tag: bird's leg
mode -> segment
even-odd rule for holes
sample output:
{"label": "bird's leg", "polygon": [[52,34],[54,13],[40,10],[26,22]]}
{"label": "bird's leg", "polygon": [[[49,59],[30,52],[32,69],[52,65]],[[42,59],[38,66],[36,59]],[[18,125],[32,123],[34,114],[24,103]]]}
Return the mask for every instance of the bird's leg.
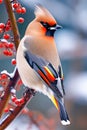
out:
{"label": "bird's leg", "polygon": [[24,97],[26,93],[31,95],[35,96],[36,92],[35,90],[28,87],[26,87],[25,90],[24,94],[23,92]]}

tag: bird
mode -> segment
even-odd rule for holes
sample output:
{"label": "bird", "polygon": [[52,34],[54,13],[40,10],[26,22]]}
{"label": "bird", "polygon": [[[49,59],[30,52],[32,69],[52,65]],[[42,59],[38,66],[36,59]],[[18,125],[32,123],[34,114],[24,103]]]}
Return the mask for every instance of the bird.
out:
{"label": "bird", "polygon": [[55,42],[54,35],[55,31],[61,28],[61,26],[57,23],[55,19],[52,15],[46,8],[39,4],[37,4],[35,8],[35,13],[34,11],[35,17],[32,21],[31,21],[27,27],[23,38],[22,38],[18,47],[16,58],[17,64],[17,68],[20,76],[24,85],[30,88],[47,96],[52,101],[54,105],[57,109],[60,115],[61,123],[64,125],[69,125],[70,123],[70,122],[65,106],[64,102],[64,98],[65,92],[63,82],[64,79],[62,67],[56,44]]}

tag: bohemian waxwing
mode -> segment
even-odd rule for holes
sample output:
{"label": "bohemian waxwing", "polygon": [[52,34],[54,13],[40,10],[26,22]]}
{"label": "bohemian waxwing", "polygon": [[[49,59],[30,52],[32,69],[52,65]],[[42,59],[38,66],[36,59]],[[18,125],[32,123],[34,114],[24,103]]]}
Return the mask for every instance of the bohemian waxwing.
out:
{"label": "bohemian waxwing", "polygon": [[54,32],[58,29],[62,27],[60,26],[59,26],[53,16],[49,13],[47,9],[40,5],[38,5],[36,6],[35,15],[36,16],[35,18],[28,26],[26,30],[25,35],[21,41],[20,42],[17,52],[17,67],[21,78],[25,86],[40,92],[49,97],[54,104],[58,110],[60,114],[61,122],[63,125],[67,125],[70,124],[69,118],[64,105],[64,100],[63,98],[65,93],[63,83],[63,74],[61,65],[57,49],[56,44],[54,38]]}

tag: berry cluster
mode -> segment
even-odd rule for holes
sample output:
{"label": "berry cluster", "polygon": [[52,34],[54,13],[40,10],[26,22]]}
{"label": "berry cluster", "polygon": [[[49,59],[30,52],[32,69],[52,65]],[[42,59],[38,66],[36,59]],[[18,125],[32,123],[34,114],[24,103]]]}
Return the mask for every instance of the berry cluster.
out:
{"label": "berry cluster", "polygon": [[23,7],[18,3],[14,3],[13,6],[14,10],[15,8],[16,13],[21,14],[27,13],[26,12],[26,11],[25,7]]}
{"label": "berry cluster", "polygon": [[0,23],[0,33],[2,33],[7,32],[11,30],[11,24],[9,19],[6,24],[2,23]]}
{"label": "berry cluster", "polygon": [[24,97],[23,97],[19,99],[15,96],[11,96],[13,97],[11,98],[12,102],[16,104],[18,106],[22,105],[24,102]]}
{"label": "berry cluster", "polygon": [[[26,12],[26,8],[25,7],[21,7],[23,6],[16,0],[14,0],[12,4],[13,9],[16,13],[21,14],[25,14]],[[24,22],[24,18],[20,17],[21,18],[18,18],[17,22],[22,23]]]}
{"label": "berry cluster", "polygon": [[20,105],[24,104],[25,101],[24,98],[21,98],[19,99],[15,96],[17,95],[11,97],[11,101],[15,104],[14,106],[11,105],[11,104],[7,106],[4,110],[5,114],[6,113],[10,111],[13,111],[15,109],[13,107],[15,107],[15,105],[17,106],[22,106]]}
{"label": "berry cluster", "polygon": [[[10,75],[7,74],[7,71],[6,73],[2,71],[0,75],[0,86],[3,86],[1,87],[0,88],[0,98],[3,98],[5,89],[6,89],[6,87],[8,84],[10,80],[10,76],[9,78]],[[22,105],[25,101],[24,97],[23,97],[19,99],[16,97],[16,91],[13,87],[11,90],[11,100],[14,104],[18,106]],[[12,107],[6,107],[4,111],[5,112],[9,112],[11,108]],[[20,86],[22,83],[21,78],[18,82],[16,88],[19,84]],[[14,60],[15,62],[15,59]]]}
{"label": "berry cluster", "polygon": [[7,56],[13,56],[15,51],[15,47],[13,41],[13,37],[11,37],[9,31],[11,31],[11,23],[9,19],[6,23],[7,24],[1,23],[0,24],[0,32],[2,35],[2,39],[0,39],[0,48],[2,48],[3,52],[4,55]]}
{"label": "berry cluster", "polygon": [[[0,31],[1,37],[3,34],[3,38],[1,39],[0,40],[0,48],[4,48],[2,50],[4,51],[2,51],[5,56],[13,56],[15,53],[14,39],[13,38],[10,34],[12,33],[10,33],[11,31],[11,23],[9,19],[8,20],[6,23],[0,23]],[[25,7],[21,7],[23,6],[16,0],[12,0],[11,2],[14,13],[15,12],[19,14],[23,14],[26,13],[26,8]],[[20,17],[17,19],[17,22],[22,24],[24,22],[24,18]],[[15,65],[16,63],[16,61],[12,61],[12,64]],[[4,0],[0,0],[0,3],[4,2],[2,1]]]}
{"label": "berry cluster", "polygon": [[15,52],[15,47],[13,42],[6,41],[10,38],[10,35],[8,34],[4,34],[3,37],[3,39],[0,39],[0,48],[2,48],[3,54],[6,56],[13,56]]}
{"label": "berry cluster", "polygon": [[[6,56],[14,56],[16,52],[14,41],[13,35],[12,32],[12,28],[11,24],[12,26],[10,19],[8,19],[6,23],[0,23],[0,50],[1,48],[0,52],[1,52]],[[11,79],[10,80],[10,75],[6,73],[1,73],[0,76],[0,99],[2,99],[5,94],[6,87],[7,87]],[[10,0],[11,6],[12,4],[12,9],[14,13],[21,14],[21,15],[26,13],[26,8],[21,5],[18,1],[19,0]],[[17,106],[21,106],[25,101],[24,97],[23,97],[19,99],[16,97],[16,93],[17,92],[11,91],[11,101]],[[21,24],[24,23],[24,18],[20,17],[15,21]],[[16,85],[16,89],[15,91],[18,89],[20,88],[18,87],[22,85],[22,81],[20,80],[19,79]],[[12,65],[16,65],[16,60],[14,59],[12,59],[11,63]],[[3,111],[8,112],[11,110],[11,107],[8,107]],[[3,0],[0,0],[0,4],[2,4]]]}

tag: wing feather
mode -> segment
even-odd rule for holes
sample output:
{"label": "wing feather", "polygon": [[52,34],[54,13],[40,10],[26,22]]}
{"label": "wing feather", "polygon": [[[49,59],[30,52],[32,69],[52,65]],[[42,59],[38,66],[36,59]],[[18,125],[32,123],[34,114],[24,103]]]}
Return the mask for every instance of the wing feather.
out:
{"label": "wing feather", "polygon": [[59,97],[63,97],[63,95],[59,89],[58,86],[57,80],[59,75],[57,71],[56,73],[56,71],[52,65],[52,64],[47,61],[41,57],[35,55],[28,51],[25,51],[24,54],[24,56],[28,63],[31,67],[31,68],[35,70],[39,77],[43,80],[46,85],[46,86],[51,88],[55,95],[55,96]]}

